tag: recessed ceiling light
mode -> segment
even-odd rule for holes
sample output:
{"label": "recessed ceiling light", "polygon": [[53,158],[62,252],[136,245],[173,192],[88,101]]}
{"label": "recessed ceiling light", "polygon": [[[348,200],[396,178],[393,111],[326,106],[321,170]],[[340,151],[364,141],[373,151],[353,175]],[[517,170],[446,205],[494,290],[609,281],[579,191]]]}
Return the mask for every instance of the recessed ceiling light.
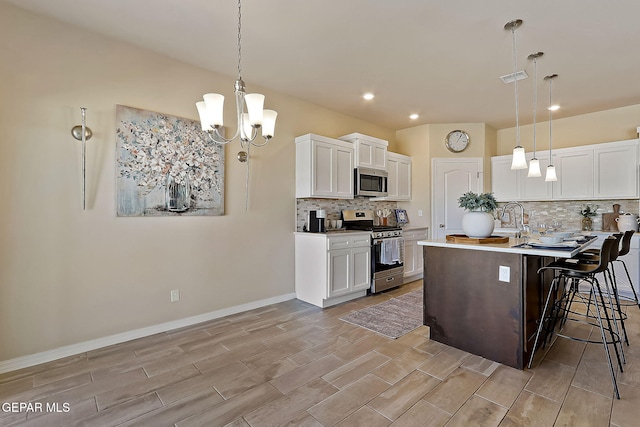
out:
{"label": "recessed ceiling light", "polygon": [[548,106],[548,110],[552,111],[556,111],[560,109],[560,106],[558,105],[553,105],[549,107]]}
{"label": "recessed ceiling light", "polygon": [[374,98],[374,94],[372,93],[365,93],[363,96],[364,99],[367,100],[372,100]]}
{"label": "recessed ceiling light", "polygon": [[414,113],[415,114],[412,114],[408,117],[412,120],[415,120],[419,118],[419,115]]}

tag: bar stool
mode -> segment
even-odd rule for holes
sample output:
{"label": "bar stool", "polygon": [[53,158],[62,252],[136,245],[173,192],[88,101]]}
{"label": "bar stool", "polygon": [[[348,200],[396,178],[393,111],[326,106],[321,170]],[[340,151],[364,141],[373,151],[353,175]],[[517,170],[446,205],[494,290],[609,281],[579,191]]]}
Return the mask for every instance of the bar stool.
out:
{"label": "bar stool", "polygon": [[[633,294],[634,299],[632,300],[628,297],[623,296],[619,298],[621,300],[621,304],[625,306],[629,306],[636,305],[640,308],[640,303],[633,283],[630,276],[628,269],[624,260],[619,258],[629,253],[630,247],[631,238],[635,232],[634,230],[627,230],[624,234],[618,256],[616,260],[618,262],[623,266],[628,282]],[[618,287],[615,289],[619,289]]]}
{"label": "bar stool", "polygon": [[[618,332],[615,311],[611,298],[609,300],[610,314],[605,303],[605,295],[612,295],[603,292],[596,275],[605,272],[609,263],[609,255],[613,247],[617,245],[617,240],[611,236],[604,240],[601,248],[598,263],[586,263],[574,258],[567,260],[554,261],[538,270],[539,274],[547,270],[551,270],[556,274],[550,286],[536,334],[528,366],[531,369],[536,349],[543,329],[546,329],[549,341],[555,335],[560,336],[577,341],[603,344],[616,397],[620,399],[615,372],[608,344],[613,344],[619,368],[623,371],[622,365],[624,356],[622,352],[620,336]],[[589,306],[593,295],[597,324],[591,323],[588,314],[582,318],[583,314],[572,310],[571,306],[577,296],[582,299],[578,287],[578,282],[587,282],[591,288],[588,300]],[[566,321],[574,321],[596,326],[600,329],[601,341],[596,341],[574,337],[561,333]],[[605,285],[608,291],[608,280],[605,273]],[[548,340],[545,336],[543,343]],[[555,294],[555,301],[551,301]]]}
{"label": "bar stool", "polygon": [[[619,257],[628,253],[630,248],[630,239],[635,231],[628,231],[624,233],[616,233],[612,235],[618,243],[612,247],[609,257],[609,264],[605,273],[602,273],[608,275],[611,285],[618,314],[618,319],[620,322],[623,332],[625,343],[629,345],[628,337],[624,321],[628,318],[627,314],[622,310],[622,306],[634,305],[637,303],[627,299],[621,299],[619,293],[619,285],[615,271],[614,265],[616,261],[620,262],[625,269],[629,283],[637,302],[637,296],[633,288],[633,284],[625,264]],[[581,262],[597,263],[600,255],[598,249],[590,249],[576,256]]]}

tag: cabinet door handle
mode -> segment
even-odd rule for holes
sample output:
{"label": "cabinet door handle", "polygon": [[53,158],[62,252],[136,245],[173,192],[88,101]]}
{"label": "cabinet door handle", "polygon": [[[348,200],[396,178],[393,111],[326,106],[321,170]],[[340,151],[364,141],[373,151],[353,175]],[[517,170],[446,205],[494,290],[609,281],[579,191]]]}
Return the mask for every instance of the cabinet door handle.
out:
{"label": "cabinet door handle", "polygon": [[390,277],[386,279],[386,282],[389,282],[395,280],[395,277]]}

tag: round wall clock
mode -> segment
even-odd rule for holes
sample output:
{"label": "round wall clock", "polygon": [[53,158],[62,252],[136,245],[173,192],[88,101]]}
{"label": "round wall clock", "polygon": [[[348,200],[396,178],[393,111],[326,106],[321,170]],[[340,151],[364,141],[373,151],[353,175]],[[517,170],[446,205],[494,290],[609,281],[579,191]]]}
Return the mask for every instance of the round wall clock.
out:
{"label": "round wall clock", "polygon": [[457,153],[461,152],[466,149],[470,141],[469,135],[465,132],[461,130],[453,130],[446,136],[445,141],[445,145],[448,150],[452,152]]}

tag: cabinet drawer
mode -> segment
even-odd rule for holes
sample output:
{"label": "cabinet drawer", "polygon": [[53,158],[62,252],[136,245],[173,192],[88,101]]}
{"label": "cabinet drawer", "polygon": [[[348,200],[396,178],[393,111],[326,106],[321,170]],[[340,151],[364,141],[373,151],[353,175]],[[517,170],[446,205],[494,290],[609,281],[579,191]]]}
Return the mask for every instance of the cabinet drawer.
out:
{"label": "cabinet drawer", "polygon": [[340,236],[330,236],[328,239],[328,250],[334,250],[355,247],[366,247],[371,245],[370,237],[369,233],[361,233],[363,234]]}
{"label": "cabinet drawer", "polygon": [[427,231],[425,228],[425,230],[403,231],[403,236],[405,240],[423,240],[427,239]]}

